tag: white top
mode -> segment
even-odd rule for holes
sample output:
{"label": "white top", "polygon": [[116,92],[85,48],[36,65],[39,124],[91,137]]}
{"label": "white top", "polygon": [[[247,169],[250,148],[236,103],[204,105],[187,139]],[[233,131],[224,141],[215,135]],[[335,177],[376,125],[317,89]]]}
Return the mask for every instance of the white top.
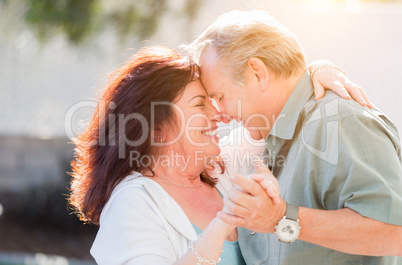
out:
{"label": "white top", "polygon": [[[116,187],[102,212],[100,219],[100,227],[95,240],[91,249],[91,254],[99,265],[142,264],[150,264],[154,265],[171,264],[177,260],[188,251],[188,243],[197,239],[197,235],[189,219],[173,198],[156,182],[134,171],[132,175],[128,176]],[[216,187],[225,197],[227,189],[232,187],[230,181],[222,177]]]}
{"label": "white top", "polygon": [[[91,249],[91,254],[99,265],[143,264],[162,265],[174,263],[187,252],[189,242],[197,239],[197,235],[190,221],[184,212],[174,199],[156,182],[136,172],[134,172],[117,185],[107,203],[103,209],[100,218],[100,227],[95,240]],[[216,187],[224,197],[228,191],[233,185],[227,177],[221,174],[215,174],[219,179]],[[226,174],[230,174],[245,166],[234,165],[233,160],[226,162],[227,169]],[[222,152],[232,152],[236,150],[242,153],[241,149],[237,149],[232,143],[222,147]],[[255,148],[245,145],[247,151]]]}

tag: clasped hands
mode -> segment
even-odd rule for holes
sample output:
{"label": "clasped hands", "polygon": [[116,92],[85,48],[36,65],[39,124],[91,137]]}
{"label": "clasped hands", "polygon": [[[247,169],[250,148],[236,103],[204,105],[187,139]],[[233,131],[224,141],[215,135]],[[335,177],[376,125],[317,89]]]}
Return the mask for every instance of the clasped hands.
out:
{"label": "clasped hands", "polygon": [[231,181],[238,186],[228,190],[228,194],[224,199],[224,207],[222,211],[218,212],[218,216],[225,222],[236,227],[240,226],[259,233],[275,233],[275,227],[285,214],[286,210],[286,202],[281,198],[280,193],[279,185],[277,180],[268,168],[260,161],[255,167],[256,173],[247,176],[239,175],[230,176]]}

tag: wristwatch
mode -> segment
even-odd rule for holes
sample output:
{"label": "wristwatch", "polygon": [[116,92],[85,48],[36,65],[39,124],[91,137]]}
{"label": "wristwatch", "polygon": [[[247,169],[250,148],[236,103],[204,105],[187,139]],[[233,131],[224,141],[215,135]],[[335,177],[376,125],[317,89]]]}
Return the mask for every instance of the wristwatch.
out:
{"label": "wristwatch", "polygon": [[277,240],[282,241],[280,242],[290,243],[294,242],[298,237],[300,233],[300,226],[298,218],[298,206],[286,203],[286,212],[284,217],[280,220],[278,224],[275,228],[275,232]]}

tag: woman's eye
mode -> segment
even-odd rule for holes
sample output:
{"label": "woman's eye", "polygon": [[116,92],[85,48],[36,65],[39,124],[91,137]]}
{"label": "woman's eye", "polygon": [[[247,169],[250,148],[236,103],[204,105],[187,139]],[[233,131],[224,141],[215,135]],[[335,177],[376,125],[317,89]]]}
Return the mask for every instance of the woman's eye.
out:
{"label": "woman's eye", "polygon": [[196,105],[197,107],[201,107],[205,106],[205,103],[203,102],[201,102]]}
{"label": "woman's eye", "polygon": [[220,97],[218,101],[221,102],[224,96],[223,96],[221,97]]}

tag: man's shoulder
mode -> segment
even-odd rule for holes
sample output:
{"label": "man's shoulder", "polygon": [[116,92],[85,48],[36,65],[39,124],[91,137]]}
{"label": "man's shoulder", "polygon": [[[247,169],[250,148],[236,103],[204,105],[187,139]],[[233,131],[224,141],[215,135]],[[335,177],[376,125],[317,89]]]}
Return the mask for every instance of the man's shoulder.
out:
{"label": "man's shoulder", "polygon": [[347,100],[340,97],[335,93],[331,91],[326,91],[325,96],[319,100],[315,100],[314,96],[308,100],[304,106],[303,110],[303,114],[308,118],[316,118],[315,116],[311,117],[316,112],[320,111],[323,116],[322,118],[336,116],[340,118],[344,118],[355,115],[363,115],[364,111],[369,109],[360,105],[360,104],[353,100]]}
{"label": "man's shoulder", "polygon": [[385,127],[395,132],[398,131],[393,122],[382,111],[375,107],[372,108],[364,107],[352,99],[348,100],[342,98],[332,91],[326,91],[325,97],[318,101],[313,97],[307,101],[303,109],[304,123],[319,119],[324,120],[343,120],[352,117],[354,117],[360,121],[375,124],[378,126]]}
{"label": "man's shoulder", "polygon": [[323,99],[316,101],[313,97],[308,100],[305,105],[302,112],[302,123],[300,124],[304,133],[310,133],[312,138],[320,135],[321,131],[336,130],[339,137],[349,137],[357,133],[361,135],[369,136],[376,135],[377,138],[389,138],[397,150],[400,155],[400,138],[398,130],[394,123],[380,110],[374,106],[372,109],[364,107],[352,99],[348,100],[341,98],[333,92],[327,90],[326,95]]}

